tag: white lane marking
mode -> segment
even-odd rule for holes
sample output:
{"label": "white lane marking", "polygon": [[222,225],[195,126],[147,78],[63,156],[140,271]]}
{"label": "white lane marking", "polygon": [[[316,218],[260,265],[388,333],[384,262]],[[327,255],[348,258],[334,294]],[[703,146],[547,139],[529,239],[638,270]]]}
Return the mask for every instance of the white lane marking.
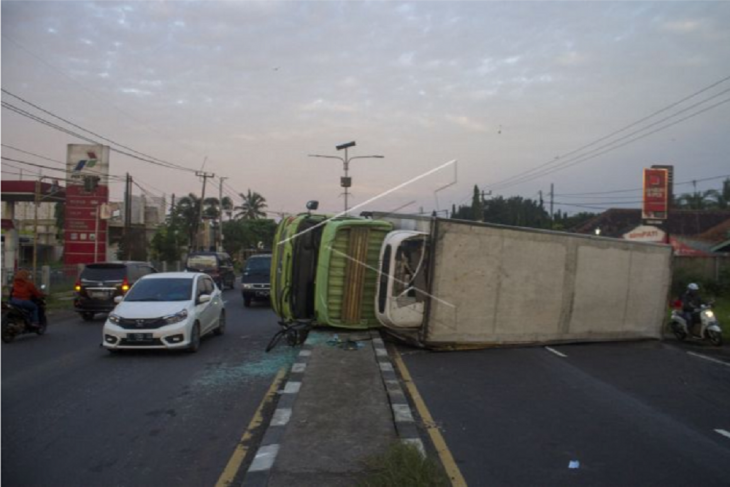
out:
{"label": "white lane marking", "polygon": [[294,363],[291,369],[292,373],[301,373],[305,372],[306,368],[306,364],[304,363]]}
{"label": "white lane marking", "polygon": [[287,382],[282,393],[285,394],[295,394],[299,392],[301,386],[301,382],[293,382],[289,381],[291,382]]}
{"label": "white lane marking", "polygon": [[730,438],[730,432],[727,431],[722,429],[715,429],[714,431],[721,435],[726,436],[724,437]]}
{"label": "white lane marking", "polygon": [[287,425],[291,417],[292,412],[292,408],[280,408],[275,410],[275,411],[270,424],[272,426],[283,426]]}
{"label": "white lane marking", "polygon": [[272,467],[279,450],[279,444],[269,445],[260,447],[248,471],[253,472],[268,470]]}
{"label": "white lane marking", "polygon": [[396,422],[413,422],[414,420],[409,405],[405,404],[393,404],[392,408]]}
{"label": "white lane marking", "polygon": [[544,347],[546,350],[558,356],[563,358],[567,358],[567,355],[564,354],[550,347],[546,347],[548,346]]}
{"label": "white lane marking", "polygon": [[377,356],[382,357],[388,356],[387,350],[383,348],[375,348],[376,354]]}
{"label": "white lane marking", "polygon": [[692,356],[696,357],[716,363],[730,367],[730,363],[719,360],[700,354],[689,351],[687,353]]}
{"label": "white lane marking", "polygon": [[301,350],[299,354],[300,357],[306,357],[311,356],[311,351],[309,350]]}

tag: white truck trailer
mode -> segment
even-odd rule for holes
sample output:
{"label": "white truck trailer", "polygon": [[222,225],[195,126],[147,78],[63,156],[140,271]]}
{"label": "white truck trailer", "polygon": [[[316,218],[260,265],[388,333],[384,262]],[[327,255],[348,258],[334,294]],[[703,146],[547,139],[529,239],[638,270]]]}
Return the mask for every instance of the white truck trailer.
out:
{"label": "white truck trailer", "polygon": [[670,246],[558,232],[437,218],[426,218],[373,212],[367,216],[393,223],[395,230],[388,234],[381,248],[379,283],[375,302],[377,318],[392,334],[416,345],[437,349],[648,339],[660,339],[670,286],[672,250]]}

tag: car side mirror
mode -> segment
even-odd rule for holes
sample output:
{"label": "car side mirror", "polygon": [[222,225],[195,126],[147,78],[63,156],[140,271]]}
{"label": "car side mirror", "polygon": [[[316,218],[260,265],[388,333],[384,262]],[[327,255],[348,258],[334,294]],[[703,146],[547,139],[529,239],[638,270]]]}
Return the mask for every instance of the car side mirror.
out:
{"label": "car side mirror", "polygon": [[209,302],[211,299],[211,295],[207,294],[203,294],[198,297],[198,304],[201,304]]}
{"label": "car side mirror", "polygon": [[124,296],[116,296],[114,299],[115,304],[118,304],[122,302],[124,298],[122,297]]}

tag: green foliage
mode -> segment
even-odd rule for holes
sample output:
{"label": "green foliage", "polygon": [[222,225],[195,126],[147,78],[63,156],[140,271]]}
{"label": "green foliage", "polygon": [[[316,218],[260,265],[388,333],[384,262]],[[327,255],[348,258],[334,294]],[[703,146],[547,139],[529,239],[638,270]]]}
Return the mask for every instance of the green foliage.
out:
{"label": "green foliage", "polygon": [[233,208],[239,212],[235,215],[235,219],[254,220],[266,217],[266,213],[263,210],[267,207],[266,200],[263,196],[256,192],[252,192],[249,188],[246,194],[240,193],[239,195],[243,201],[241,205]]}
{"label": "green foliage", "polygon": [[692,193],[685,193],[676,198],[675,202],[677,207],[684,209],[704,210],[705,209],[726,209],[730,208],[730,178],[723,181],[722,189],[718,190],[712,189],[701,192],[695,191]]}
{"label": "green foliage", "polygon": [[384,454],[378,455],[366,461],[370,474],[358,485],[365,487],[447,487],[451,484],[447,476],[438,463],[432,459],[423,457],[420,452],[415,446],[401,442],[397,442],[392,444]]}
{"label": "green foliage", "polygon": [[471,206],[472,220],[479,222],[485,221],[485,217],[484,202],[481,196],[479,189],[477,185],[475,185],[473,191],[472,201]]}
{"label": "green foliage", "polygon": [[689,283],[695,283],[699,285],[701,295],[706,299],[711,297],[716,298],[721,297],[730,298],[730,267],[726,267],[719,272],[718,279],[707,278],[700,273],[680,268],[674,270],[671,291],[673,298],[681,296]]}
{"label": "green foliage", "polygon": [[185,233],[178,228],[170,221],[158,227],[156,232],[151,241],[150,250],[153,261],[154,260],[171,263],[181,260],[183,249],[185,245],[186,237]]}
{"label": "green foliage", "polygon": [[271,249],[273,244],[273,240],[276,229],[276,221],[269,219],[256,219],[252,220],[232,220],[223,223],[224,247],[229,254],[234,255],[245,249],[258,248],[260,242],[264,249]]}

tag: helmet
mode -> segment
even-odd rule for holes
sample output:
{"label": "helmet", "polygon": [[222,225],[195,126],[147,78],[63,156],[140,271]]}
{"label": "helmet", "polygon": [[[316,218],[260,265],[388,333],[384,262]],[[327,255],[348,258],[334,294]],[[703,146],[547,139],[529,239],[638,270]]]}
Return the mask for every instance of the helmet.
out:
{"label": "helmet", "polygon": [[688,286],[688,290],[694,291],[698,291],[699,290],[699,286],[695,283],[690,283]]}

